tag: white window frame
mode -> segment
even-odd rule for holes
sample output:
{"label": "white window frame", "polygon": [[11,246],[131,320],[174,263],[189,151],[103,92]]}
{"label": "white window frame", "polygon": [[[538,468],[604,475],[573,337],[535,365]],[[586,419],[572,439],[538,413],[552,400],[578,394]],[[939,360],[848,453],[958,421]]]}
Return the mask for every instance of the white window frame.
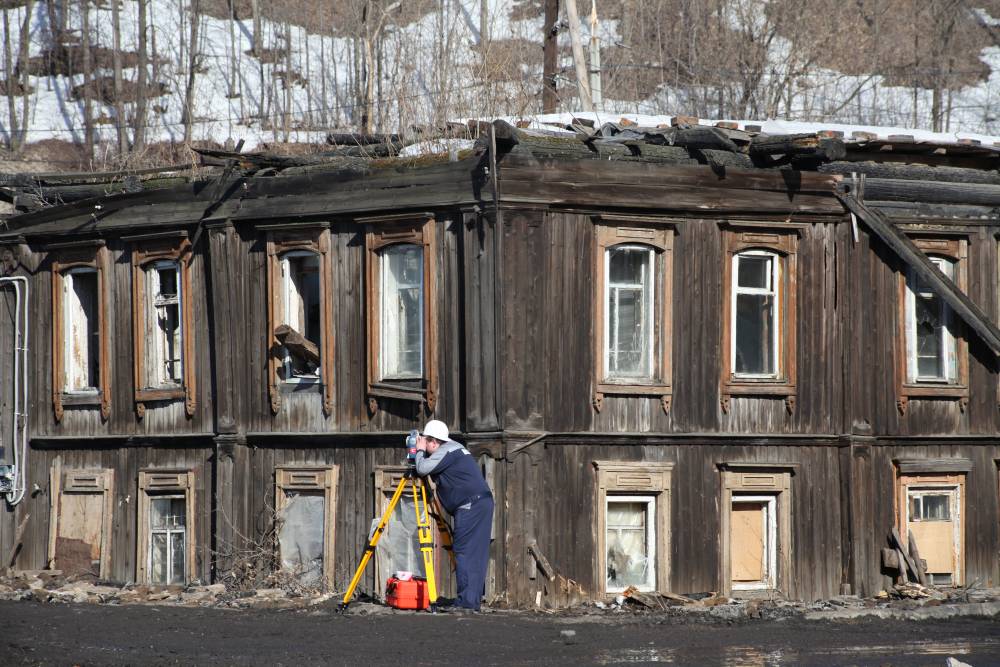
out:
{"label": "white window frame", "polygon": [[[605,518],[604,525],[604,548],[607,549],[607,533],[609,529],[607,519],[609,506],[614,503],[646,503],[646,532],[647,566],[646,581],[642,584],[636,586],[639,591],[648,592],[657,590],[656,525],[657,521],[656,512],[657,495],[620,495],[609,493],[605,496],[604,513]],[[607,593],[616,593],[624,591],[625,587],[618,588],[608,585],[607,566],[602,574]]]}
{"label": "white window frame", "polygon": [[[189,581],[188,564],[188,527],[190,519],[188,515],[189,510],[186,494],[151,494],[149,498],[148,509],[151,519],[153,503],[157,500],[183,500],[185,508],[185,520],[184,527],[180,529],[155,529],[150,522],[147,538],[147,558],[146,567],[150,583],[154,585],[173,585],[173,559],[169,557],[172,553],[171,546],[171,540],[174,535],[180,534],[183,540],[182,546],[184,554],[182,580],[185,584]],[[167,538],[167,582],[156,582],[152,581],[153,571],[152,563],[153,549],[153,534],[165,534]]]}
{"label": "white window frame", "polygon": [[[425,338],[427,334],[425,330],[426,312],[426,293],[424,275],[425,249],[424,245],[413,243],[396,243],[384,247],[378,250],[379,260],[379,290],[380,352],[380,380],[419,380],[425,376],[426,361],[424,357]],[[418,322],[420,327],[420,336],[418,346],[420,353],[420,367],[416,373],[404,374],[392,374],[388,372],[388,360],[397,356],[394,352],[390,354],[391,343],[398,343],[399,330],[396,326],[397,338],[390,341],[388,321],[388,315],[390,303],[390,292],[388,288],[388,280],[390,269],[390,261],[387,255],[409,249],[416,249],[420,254],[421,269],[419,273],[420,278],[418,283],[409,283],[405,285],[396,285],[395,295],[401,290],[419,286],[420,297]],[[399,365],[397,358],[396,371]],[[398,350],[398,344],[394,345]]]}
{"label": "white window frame", "polygon": [[[63,351],[65,362],[63,393],[78,395],[97,395],[100,391],[100,367],[103,362],[102,356],[104,352],[100,342],[100,309],[102,305],[100,297],[100,277],[98,269],[91,267],[74,267],[66,270],[62,273],[63,303]],[[70,386],[73,354],[73,305],[78,303],[73,287],[74,281],[74,276],[81,274],[94,274],[95,292],[93,296],[95,303],[95,314],[98,340],[96,344],[98,352],[97,368],[93,369],[88,368],[87,374],[98,377],[98,385],[81,388],[74,388]],[[84,342],[89,351],[90,340]],[[89,330],[85,335],[89,339]]]}
{"label": "white window frame", "polygon": [[[780,354],[781,342],[781,257],[777,252],[755,249],[748,249],[733,254],[731,272],[730,337],[730,350],[731,376],[740,379],[778,379],[782,371]],[[774,305],[772,312],[772,355],[774,370],[770,373],[741,373],[736,370],[737,348],[737,301],[740,294],[772,297]],[[739,264],[742,257],[765,257],[771,259],[771,268],[768,288],[739,287]]]}
{"label": "white window frame", "polygon": [[938,483],[926,482],[918,482],[911,485],[907,483],[905,491],[904,526],[912,521],[910,510],[910,501],[913,496],[934,495],[940,495],[944,492],[951,494],[950,505],[951,518],[949,520],[953,525],[952,546],[954,553],[955,569],[950,586],[957,586],[964,581],[962,569],[964,557],[963,533],[962,528],[963,521],[962,512],[962,485],[949,482]]}
{"label": "white window frame", "polygon": [[[171,260],[156,260],[147,266],[147,287],[151,295],[149,301],[152,312],[148,313],[148,322],[157,339],[154,347],[156,356],[153,361],[157,370],[155,375],[157,387],[178,387],[184,385],[184,326],[183,293],[182,268],[179,261]],[[157,326],[161,311],[172,305],[177,306],[178,338],[175,352],[177,356],[176,379],[168,377],[166,372],[167,334]],[[174,270],[176,277],[176,298],[162,298],[160,292],[160,271],[165,269]]]}
{"label": "white window frame", "polygon": [[731,582],[732,590],[768,590],[777,588],[777,541],[778,537],[777,516],[777,494],[759,495],[739,495],[733,494],[731,498],[731,505],[756,503],[764,503],[766,507],[764,519],[764,533],[766,537],[764,560],[766,571],[764,580],[757,582]]}
{"label": "white window frame", "polygon": [[[650,381],[654,379],[655,353],[655,333],[656,251],[654,247],[633,243],[627,243],[605,247],[604,270],[604,295],[603,299],[604,323],[603,377],[610,381],[619,380],[637,380]],[[612,375],[610,368],[611,353],[615,346],[612,340],[618,341],[618,332],[612,332],[611,296],[614,289],[643,289],[644,310],[643,317],[646,330],[646,367],[640,375],[630,375],[617,372]],[[646,285],[630,283],[612,285],[610,273],[611,256],[616,250],[639,251],[646,253],[648,259],[646,269]]]}
{"label": "white window frame", "polygon": [[[291,264],[288,259],[299,257],[311,257],[316,259],[319,278],[322,281],[322,259],[320,255],[310,250],[290,250],[281,254],[279,258],[281,289],[281,303],[282,323],[289,324],[290,316],[290,293],[295,288],[291,276]],[[314,373],[308,374],[294,374],[293,369],[291,352],[283,348],[284,354],[280,361],[283,371],[285,383],[300,384],[312,384],[319,383],[322,378],[322,363],[318,365]],[[300,324],[301,334],[305,336],[304,326]],[[322,299],[322,287],[318,298]]]}
{"label": "white window frame", "polygon": [[[959,371],[958,366],[958,356],[959,352],[957,342],[951,331],[954,321],[954,313],[944,300],[932,289],[927,290],[937,296],[940,302],[941,311],[940,315],[944,325],[942,328],[943,376],[920,376],[917,352],[916,315],[916,294],[915,285],[919,278],[911,267],[906,276],[905,322],[907,378],[907,382],[925,384],[954,384],[958,382]],[[931,255],[930,260],[940,272],[950,279],[954,279],[957,262],[948,258]]]}

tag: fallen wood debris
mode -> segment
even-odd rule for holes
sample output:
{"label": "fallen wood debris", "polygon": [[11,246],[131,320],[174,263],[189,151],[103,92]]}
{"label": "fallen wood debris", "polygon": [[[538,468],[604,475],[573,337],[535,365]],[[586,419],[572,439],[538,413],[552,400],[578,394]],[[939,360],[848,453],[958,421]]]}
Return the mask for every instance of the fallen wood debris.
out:
{"label": "fallen wood debris", "polygon": [[286,324],[282,324],[275,328],[274,333],[275,337],[283,347],[287,349],[291,354],[305,361],[316,365],[320,365],[320,354],[318,346],[304,337],[301,333]]}

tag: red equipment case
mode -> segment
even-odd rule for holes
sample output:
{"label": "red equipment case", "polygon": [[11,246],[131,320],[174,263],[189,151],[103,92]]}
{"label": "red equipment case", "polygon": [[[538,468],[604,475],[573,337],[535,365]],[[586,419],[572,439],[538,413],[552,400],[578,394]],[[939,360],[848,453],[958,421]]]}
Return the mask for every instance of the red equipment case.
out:
{"label": "red equipment case", "polygon": [[395,577],[390,577],[386,584],[386,604],[394,608],[416,610],[429,608],[430,603],[426,580],[420,579],[401,580]]}

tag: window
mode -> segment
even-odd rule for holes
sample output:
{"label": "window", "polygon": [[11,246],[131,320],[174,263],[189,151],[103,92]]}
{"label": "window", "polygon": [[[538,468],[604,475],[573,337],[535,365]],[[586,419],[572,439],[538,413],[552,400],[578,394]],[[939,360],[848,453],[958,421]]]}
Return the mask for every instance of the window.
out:
{"label": "window", "polygon": [[664,411],[669,411],[671,399],[670,349],[671,343],[671,322],[670,318],[673,229],[670,221],[656,218],[604,216],[597,218],[594,267],[595,372],[594,407],[600,412],[605,395],[650,395],[659,397]]}
{"label": "window", "polygon": [[[926,573],[931,584],[949,586],[962,585],[964,578],[964,504],[966,473],[957,469],[971,470],[971,460],[934,460],[896,461],[898,474],[896,513],[900,537],[907,549],[911,549],[910,540],[914,541],[919,556],[926,564]],[[945,469],[949,472],[930,472],[936,469]]]}
{"label": "window", "polygon": [[778,328],[779,324],[779,258],[775,253],[750,250],[733,255],[733,273],[735,277],[732,301],[732,341],[733,376],[739,378],[776,378],[779,373],[777,353],[779,344]]}
{"label": "window", "polygon": [[154,234],[127,237],[134,245],[132,253],[133,295],[133,363],[136,413],[142,419],[150,402],[184,399],[187,415],[193,416],[196,406],[195,388],[196,376],[194,365],[193,303],[190,286],[190,264],[192,260],[192,249],[185,233]]}
{"label": "window", "polygon": [[622,591],[633,585],[642,591],[655,591],[655,498],[650,496],[607,496],[606,501],[606,591],[611,592]]}
{"label": "window", "polygon": [[595,588],[609,594],[620,592],[632,585],[643,591],[669,591],[669,548],[670,480],[673,463],[619,462],[594,462],[597,474],[597,552],[595,560]]}
{"label": "window", "polygon": [[52,295],[52,311],[53,405],[55,420],[61,420],[65,406],[100,406],[102,418],[107,419],[110,415],[110,397],[105,283],[107,252],[103,245],[89,242],[84,244],[74,243],[51,246],[58,253],[52,263],[53,288]]}
{"label": "window", "polygon": [[[958,398],[961,410],[965,408],[968,398],[968,365],[966,357],[966,343],[960,322],[947,304],[910,266],[900,277],[900,301],[899,316],[901,323],[898,343],[901,353],[897,361],[897,406],[902,414],[906,414],[910,398]],[[942,274],[964,291],[966,287],[966,271],[965,262],[967,242],[963,239],[915,239],[914,244],[928,255],[929,260]]]}
{"label": "window", "polygon": [[723,288],[721,388],[720,392],[723,411],[728,411],[730,398],[734,396],[769,396],[784,397],[788,412],[794,411],[796,392],[796,280],[798,228],[747,225],[728,224],[722,233],[726,253],[723,271]]}
{"label": "window", "polygon": [[276,497],[278,553],[282,570],[290,574],[303,586],[310,588],[332,588],[334,567],[334,529],[336,521],[338,466],[276,468]]}
{"label": "window", "polygon": [[195,572],[194,523],[194,474],[189,471],[144,471],[139,473],[139,534],[137,540],[137,582],[159,585],[185,584],[196,578]]}
{"label": "window", "polygon": [[284,393],[299,391],[317,391],[321,388],[324,414],[328,416],[333,412],[333,365],[334,353],[330,253],[330,232],[326,223],[307,223],[261,226],[267,233],[268,263],[269,389],[272,411],[276,414],[281,408]]}
{"label": "window", "polygon": [[374,414],[380,399],[397,399],[423,402],[432,413],[437,401],[437,360],[436,279],[436,262],[433,219],[413,220],[412,216],[394,217],[366,219],[366,280],[368,344],[368,388],[369,408]]}
{"label": "window", "polygon": [[110,469],[82,470],[62,470],[57,457],[50,472],[50,529],[48,550],[49,568],[61,570],[66,576],[85,575],[107,580],[111,577],[111,553],[114,498],[114,471]]}
{"label": "window", "polygon": [[791,565],[791,489],[792,465],[759,463],[721,463],[723,495],[721,504],[722,516],[720,539],[720,592],[787,589]]}

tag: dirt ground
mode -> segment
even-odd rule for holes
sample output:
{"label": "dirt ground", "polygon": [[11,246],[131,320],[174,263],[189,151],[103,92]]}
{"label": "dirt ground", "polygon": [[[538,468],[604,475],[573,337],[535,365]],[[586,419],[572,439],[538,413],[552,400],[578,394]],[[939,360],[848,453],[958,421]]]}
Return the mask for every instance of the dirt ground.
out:
{"label": "dirt ground", "polygon": [[945,665],[949,655],[976,667],[1000,664],[1000,619],[963,617],[939,621],[858,620],[845,622],[786,620],[696,621],[667,616],[550,615],[528,612],[495,612],[472,616],[383,611],[354,607],[345,615],[338,614],[334,603],[303,609],[253,609],[241,610],[141,605],[44,604],[26,601],[0,601],[0,665],[181,665],[446,664],[479,665],[520,664],[603,665],[660,663],[773,667],[791,665]]}

